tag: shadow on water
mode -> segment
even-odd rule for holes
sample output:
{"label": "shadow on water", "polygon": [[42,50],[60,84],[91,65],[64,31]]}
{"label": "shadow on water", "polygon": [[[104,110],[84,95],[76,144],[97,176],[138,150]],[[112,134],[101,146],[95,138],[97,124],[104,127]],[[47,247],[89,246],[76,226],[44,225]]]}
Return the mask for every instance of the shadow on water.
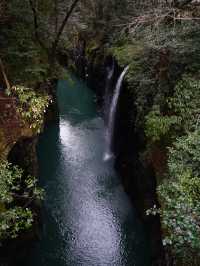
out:
{"label": "shadow on water", "polygon": [[114,170],[112,161],[106,162],[102,160],[105,149],[105,129],[103,121],[97,113],[93,94],[84,84],[73,77],[72,82],[66,81],[58,81],[58,101],[60,112],[60,123],[48,127],[40,138],[38,148],[40,175],[40,184],[46,191],[46,196],[43,204],[42,213],[43,226],[40,240],[36,245],[24,265],[29,266],[102,266],[106,265],[121,266],[149,266],[149,250],[144,228],[123,189],[119,178]]}

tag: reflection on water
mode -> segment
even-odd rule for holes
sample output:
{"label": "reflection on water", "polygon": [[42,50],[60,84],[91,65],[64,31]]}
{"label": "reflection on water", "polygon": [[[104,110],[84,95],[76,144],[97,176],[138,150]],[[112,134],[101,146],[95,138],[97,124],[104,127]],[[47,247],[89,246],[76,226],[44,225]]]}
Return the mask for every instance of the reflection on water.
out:
{"label": "reflection on water", "polygon": [[34,250],[26,265],[39,266],[102,266],[106,265],[121,266],[129,265],[144,266],[149,266],[148,244],[144,233],[144,229],[122,188],[120,181],[113,168],[113,161],[102,161],[103,154],[105,149],[104,128],[103,122],[96,112],[92,92],[82,83],[74,79],[72,83],[60,81],[58,85],[58,97],[60,112],[60,123],[49,127],[41,137],[38,150],[39,156],[41,185],[46,189],[46,196],[43,208],[43,218],[44,226],[41,239]]}

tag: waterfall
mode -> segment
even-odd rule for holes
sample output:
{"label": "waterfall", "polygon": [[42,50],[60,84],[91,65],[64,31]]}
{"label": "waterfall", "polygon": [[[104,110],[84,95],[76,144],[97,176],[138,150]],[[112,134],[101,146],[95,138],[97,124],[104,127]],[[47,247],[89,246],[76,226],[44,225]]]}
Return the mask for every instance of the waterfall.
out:
{"label": "waterfall", "polygon": [[107,124],[108,118],[107,114],[109,113],[110,101],[111,99],[110,90],[109,90],[112,79],[114,73],[115,65],[114,58],[112,61],[112,65],[109,67],[107,67],[107,75],[106,84],[104,100],[104,113],[106,122]]}
{"label": "waterfall", "polygon": [[113,156],[112,151],[112,141],[114,132],[115,120],[116,111],[118,100],[120,93],[121,88],[124,77],[129,68],[129,66],[127,66],[123,71],[120,76],[117,82],[113,97],[111,104],[109,115],[108,126],[106,133],[107,148],[105,153],[104,158],[105,161],[110,159]]}

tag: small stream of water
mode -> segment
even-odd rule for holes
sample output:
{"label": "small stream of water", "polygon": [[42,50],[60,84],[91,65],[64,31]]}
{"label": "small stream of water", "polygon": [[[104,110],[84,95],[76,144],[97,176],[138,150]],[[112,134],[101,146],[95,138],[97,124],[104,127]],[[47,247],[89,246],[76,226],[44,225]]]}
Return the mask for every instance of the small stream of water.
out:
{"label": "small stream of water", "polygon": [[130,266],[149,266],[149,249],[143,226],[123,189],[119,178],[114,169],[112,160],[106,162],[102,160],[106,145],[104,136],[105,126],[103,121],[96,109],[93,92],[73,76],[70,81],[59,81],[57,94],[60,113],[60,123],[49,126],[41,137],[39,142],[38,151],[40,171],[40,185],[47,191],[42,211],[44,224],[41,237],[25,266]]}

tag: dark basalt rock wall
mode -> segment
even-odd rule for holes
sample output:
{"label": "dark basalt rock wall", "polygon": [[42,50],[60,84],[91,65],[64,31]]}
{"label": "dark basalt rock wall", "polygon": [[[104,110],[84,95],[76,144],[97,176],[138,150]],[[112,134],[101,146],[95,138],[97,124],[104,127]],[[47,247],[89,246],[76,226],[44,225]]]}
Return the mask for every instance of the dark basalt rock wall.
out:
{"label": "dark basalt rock wall", "polygon": [[120,174],[125,191],[129,194],[140,215],[145,223],[151,244],[152,264],[154,266],[161,266],[165,265],[165,261],[161,235],[161,226],[159,216],[146,216],[146,211],[154,206],[154,205],[159,206],[157,199],[156,190],[157,187],[155,174],[152,165],[142,160],[139,154],[144,148],[145,143],[143,143],[143,132],[136,132],[134,127],[136,114],[136,110],[134,106],[134,98],[126,88],[126,84],[125,84],[121,91],[116,118],[116,125],[114,137],[114,148],[116,156],[115,167]]}
{"label": "dark basalt rock wall", "polygon": [[25,137],[21,139],[15,144],[11,150],[8,155],[8,161],[15,165],[19,166],[20,168],[24,170],[24,174],[26,175],[30,175],[37,176],[38,174],[38,169],[37,154],[36,147],[38,139],[38,137],[34,136],[36,137],[27,138]]}

